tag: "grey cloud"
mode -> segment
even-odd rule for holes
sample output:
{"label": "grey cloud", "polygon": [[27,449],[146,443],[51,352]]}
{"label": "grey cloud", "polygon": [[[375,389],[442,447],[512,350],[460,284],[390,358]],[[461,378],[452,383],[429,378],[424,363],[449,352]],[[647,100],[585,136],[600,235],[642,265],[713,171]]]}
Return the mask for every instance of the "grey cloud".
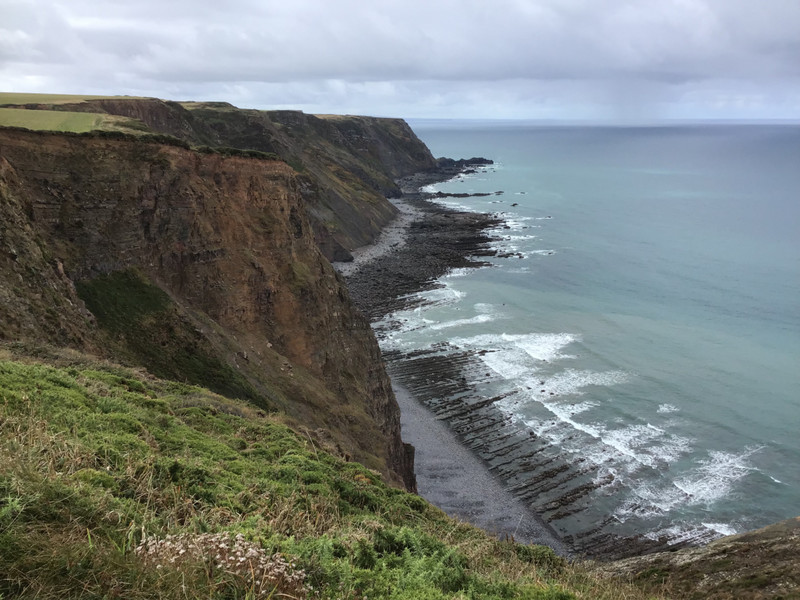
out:
{"label": "grey cloud", "polygon": [[[792,106],[794,90],[800,89],[800,2],[793,0],[624,0],[601,2],[594,0],[405,0],[340,0],[333,2],[310,0],[155,1],[43,0],[2,0],[4,21],[0,28],[0,78],[13,83],[31,81],[63,90],[63,85],[98,87],[100,81],[128,86],[106,92],[141,93],[145,90],[204,90],[213,97],[213,89],[247,97],[247,90],[306,90],[312,100],[303,104],[316,105],[316,93],[343,103],[362,86],[366,95],[388,106],[387,90],[426,89],[426,95],[414,101],[431,111],[446,101],[462,102],[450,92],[457,89],[478,101],[494,95],[505,97],[512,107],[524,105],[526,92],[544,113],[551,109],[545,98],[580,87],[596,103],[621,103],[626,89],[648,107],[676,101],[687,94],[685,87],[723,81],[726,88],[763,84],[767,98],[773,85],[790,83],[783,106]],[[568,93],[563,104],[574,104]]]}

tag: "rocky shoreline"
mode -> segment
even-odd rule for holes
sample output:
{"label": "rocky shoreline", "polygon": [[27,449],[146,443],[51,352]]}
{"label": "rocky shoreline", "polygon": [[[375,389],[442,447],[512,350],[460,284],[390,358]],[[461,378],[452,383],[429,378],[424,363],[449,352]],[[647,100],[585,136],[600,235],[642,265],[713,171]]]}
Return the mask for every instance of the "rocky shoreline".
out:
{"label": "rocky shoreline", "polygon": [[[502,536],[508,535],[522,541],[550,545],[561,553],[601,559],[613,559],[710,542],[697,538],[679,542],[640,535],[624,538],[614,533],[613,518],[559,535],[549,522],[579,520],[594,491],[605,483],[584,459],[568,460],[551,446],[511,420],[494,405],[503,397],[483,397],[467,381],[480,367],[480,351],[457,352],[444,342],[431,348],[411,352],[383,351],[384,358],[401,410],[404,440],[417,448],[416,470],[419,492],[451,514]],[[452,269],[486,266],[488,258],[499,256],[489,231],[504,226],[501,215],[457,211],[428,200],[437,196],[419,191],[426,185],[450,179],[474,168],[467,161],[454,162],[442,170],[419,173],[399,181],[404,197],[395,201],[402,215],[390,225],[375,245],[356,251],[354,262],[335,265],[345,277],[353,301],[374,324],[383,320],[375,331],[380,335],[401,325],[385,318],[395,312],[414,308],[426,302],[415,293],[438,288],[437,280]],[[453,440],[476,461],[468,467],[463,457],[454,460]],[[455,470],[467,470],[464,478]],[[442,428],[431,427],[431,420]]]}
{"label": "rocky shoreline", "polygon": [[[431,195],[419,191],[420,187],[449,179],[484,162],[456,161],[443,169],[414,175],[398,182],[404,193],[402,198],[393,200],[400,213],[397,219],[386,228],[375,244],[355,251],[353,263],[335,263],[336,268],[345,277],[353,302],[374,322],[396,311],[413,307],[417,301],[409,295],[437,287],[436,280],[452,269],[485,266],[485,258],[498,255],[486,230],[503,225],[499,215],[455,211],[429,201]],[[409,367],[414,365],[419,357],[386,353],[387,366],[401,410],[404,440],[416,446],[416,471],[418,488],[421,494],[451,515],[476,525],[501,537],[513,538],[518,541],[548,545],[562,555],[570,555],[570,550],[547,523],[511,492],[464,443],[460,435],[425,405],[426,396],[406,376]],[[458,362],[444,361],[434,369],[434,380],[450,380],[458,368]]]}

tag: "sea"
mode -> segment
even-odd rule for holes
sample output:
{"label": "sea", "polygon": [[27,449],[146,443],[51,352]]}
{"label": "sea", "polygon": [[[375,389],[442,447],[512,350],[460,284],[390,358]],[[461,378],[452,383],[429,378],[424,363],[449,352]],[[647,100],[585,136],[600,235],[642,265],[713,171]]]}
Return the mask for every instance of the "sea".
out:
{"label": "sea", "polygon": [[[573,510],[549,511],[550,524],[562,535],[584,536],[601,528],[616,535],[638,535],[675,543],[687,540],[706,541],[800,515],[800,124],[689,123],[642,126],[566,125],[496,121],[410,120],[410,125],[436,156],[492,158],[495,163],[426,189],[448,193],[490,195],[442,198],[439,202],[459,210],[498,213],[504,224],[490,231],[497,254],[482,268],[454,270],[441,278],[436,289],[421,293],[426,303],[390,316],[375,327],[384,352],[446,348],[445,352],[473,351],[478,364],[464,375],[483,396],[501,398],[494,406],[541,447],[591,484],[581,487]],[[534,509],[547,512],[547,486],[527,497]],[[524,498],[525,479],[511,481]],[[564,477],[563,470],[552,469],[552,478]]]}

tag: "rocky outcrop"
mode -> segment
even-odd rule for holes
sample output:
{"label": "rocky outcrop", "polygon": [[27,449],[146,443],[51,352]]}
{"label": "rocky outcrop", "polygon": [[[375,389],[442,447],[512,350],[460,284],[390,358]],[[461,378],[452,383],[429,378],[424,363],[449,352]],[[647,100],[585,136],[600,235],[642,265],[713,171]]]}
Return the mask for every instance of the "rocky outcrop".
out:
{"label": "rocky outcrop", "polygon": [[0,340],[45,339],[55,344],[90,349],[92,345],[87,332],[92,326],[92,316],[83,307],[71,279],[67,276],[62,262],[52,254],[32,220],[33,215],[25,178],[20,176],[4,154],[0,145]]}
{"label": "rocky outcrop", "polygon": [[330,115],[316,116],[288,110],[266,111],[240,109],[224,102],[180,103],[161,100],[119,97],[58,105],[35,105],[30,108],[101,113],[126,117],[141,122],[141,129],[177,137],[195,146],[228,147],[274,153],[290,164],[297,172],[299,189],[305,201],[315,238],[324,255],[330,260],[349,260],[353,249],[373,242],[383,227],[396,216],[396,210],[385,198],[401,194],[394,180],[419,171],[432,170],[437,164],[431,153],[402,119]]}
{"label": "rocky outcrop", "polygon": [[298,171],[303,193],[320,247],[330,260],[347,260],[354,248],[373,242],[383,227],[396,216],[396,210],[385,198],[398,195],[400,191],[394,180],[417,171],[434,168],[435,161],[427,148],[403,120],[352,116],[315,116],[296,111],[267,111],[245,110],[215,104],[193,104],[190,111],[195,119],[213,131],[215,145],[253,149],[276,153]]}
{"label": "rocky outcrop", "polygon": [[720,538],[704,546],[684,549],[674,552],[664,552],[639,556],[597,566],[598,572],[610,576],[627,578],[654,589],[666,590],[674,597],[718,599],[800,598],[800,571],[797,567],[797,558],[800,553],[800,517],[774,524],[756,531]]}
{"label": "rocky outcrop", "polygon": [[[345,286],[315,245],[297,174],[284,162],[201,153],[183,148],[139,141],[0,130],[0,187],[3,213],[0,267],[4,337],[68,344],[86,348],[111,348],[110,355],[140,362],[155,372],[169,367],[174,378],[194,381],[207,369],[192,369],[192,352],[210,358],[243,379],[241,389],[249,389],[264,407],[282,411],[356,459],[413,488],[412,457],[399,438],[399,412],[369,323],[351,304]],[[96,310],[94,316],[87,311],[77,292]]]}

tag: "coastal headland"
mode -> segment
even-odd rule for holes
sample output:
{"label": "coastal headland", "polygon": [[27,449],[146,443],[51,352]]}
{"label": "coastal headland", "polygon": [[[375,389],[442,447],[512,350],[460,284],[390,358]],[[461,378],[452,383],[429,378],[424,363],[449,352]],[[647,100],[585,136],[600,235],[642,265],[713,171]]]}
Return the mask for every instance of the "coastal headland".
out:
{"label": "coastal headland", "polygon": [[[534,598],[538,599],[692,597],[797,597],[797,537],[791,524],[690,549],[594,565],[562,558],[571,550],[603,557],[603,548],[558,539],[526,501],[539,497],[540,487],[511,495],[494,476],[527,452],[526,445],[492,408],[493,400],[472,398],[459,370],[472,358],[381,353],[370,324],[414,303],[414,293],[436,286],[436,279],[453,268],[480,266],[496,255],[487,230],[504,226],[499,216],[451,211],[427,202],[418,187],[488,164],[485,159],[436,160],[403,120],[239,109],[225,103],[173,102],[150,98],[3,95],[0,103],[15,126],[0,128],[0,596],[50,598],[118,597],[133,598]],[[490,532],[451,518],[416,494],[417,478],[442,507]],[[414,466],[414,449],[401,436],[401,426],[417,437],[419,464]],[[547,469],[537,475],[542,486],[553,480]],[[473,454],[495,461],[490,472]],[[350,261],[338,274],[330,260]]]}

